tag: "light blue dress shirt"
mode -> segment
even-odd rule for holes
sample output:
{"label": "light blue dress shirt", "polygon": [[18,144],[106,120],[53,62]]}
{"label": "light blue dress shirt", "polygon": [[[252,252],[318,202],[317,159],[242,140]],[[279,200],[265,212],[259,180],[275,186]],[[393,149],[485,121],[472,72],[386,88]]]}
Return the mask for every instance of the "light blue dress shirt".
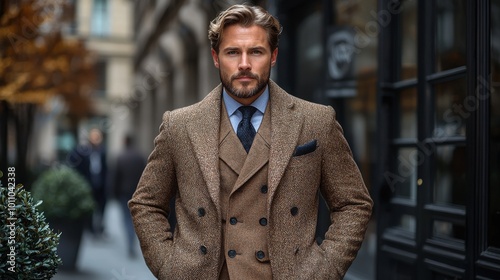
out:
{"label": "light blue dress shirt", "polygon": [[[233,129],[236,134],[237,130],[237,127],[242,118],[242,113],[237,109],[242,106],[244,106],[235,100],[223,89],[223,100],[232,125]],[[257,109],[253,115],[251,119],[252,124],[257,132],[262,122],[263,116],[265,112],[266,107],[269,100],[269,91],[267,86],[262,95],[257,98],[251,105]]]}

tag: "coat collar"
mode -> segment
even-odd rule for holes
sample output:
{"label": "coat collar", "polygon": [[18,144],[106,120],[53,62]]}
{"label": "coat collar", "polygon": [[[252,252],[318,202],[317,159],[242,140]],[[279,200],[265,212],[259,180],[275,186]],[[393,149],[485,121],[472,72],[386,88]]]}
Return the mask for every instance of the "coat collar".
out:
{"label": "coat collar", "polygon": [[[219,154],[219,133],[220,129],[222,85],[220,83],[216,88],[211,91],[202,101],[196,104],[197,108],[190,121],[186,125],[189,136],[211,197],[220,215],[220,199],[219,195],[220,181],[220,175],[218,166]],[[268,182],[270,199],[268,199],[271,204],[272,198],[290,160],[297,144],[303,121],[303,116],[295,108],[295,103],[294,98],[283,90],[274,82],[270,80],[269,85],[270,95],[271,131],[271,143],[269,163],[269,175]]]}

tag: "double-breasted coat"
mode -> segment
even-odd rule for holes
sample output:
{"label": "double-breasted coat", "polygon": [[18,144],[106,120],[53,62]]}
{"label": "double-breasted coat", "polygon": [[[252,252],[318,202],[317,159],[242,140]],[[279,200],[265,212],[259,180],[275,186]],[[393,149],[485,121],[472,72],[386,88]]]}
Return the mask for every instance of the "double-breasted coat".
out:
{"label": "double-breasted coat", "polygon": [[[334,108],[305,101],[288,94],[272,81],[269,81],[270,99],[269,113],[271,120],[271,138],[268,167],[268,196],[267,200],[269,256],[273,279],[341,279],[355,257],[364,237],[366,227],[371,215],[372,201],[339,124],[336,120]],[[137,188],[129,204],[135,227],[147,265],[158,279],[218,279],[224,256],[221,249],[223,228],[221,214],[219,156],[219,138],[221,114],[222,86],[219,85],[201,101],[193,105],[165,113],[155,145]],[[321,192],[329,207],[332,224],[329,228],[321,245],[316,244],[315,237],[318,206],[318,196]],[[173,235],[167,219],[170,212],[169,201],[175,195],[177,225]],[[241,236],[241,242],[245,242],[245,236]]]}

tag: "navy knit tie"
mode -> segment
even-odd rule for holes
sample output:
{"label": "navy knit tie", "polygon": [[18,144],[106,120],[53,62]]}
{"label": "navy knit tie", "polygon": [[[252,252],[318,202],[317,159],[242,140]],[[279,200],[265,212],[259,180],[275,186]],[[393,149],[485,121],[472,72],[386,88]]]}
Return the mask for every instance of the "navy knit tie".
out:
{"label": "navy knit tie", "polygon": [[237,109],[243,114],[242,119],[238,125],[237,130],[237,135],[246,151],[248,153],[252,144],[254,138],[256,134],[256,132],[251,122],[251,117],[256,112],[256,108],[252,106],[242,106]]}

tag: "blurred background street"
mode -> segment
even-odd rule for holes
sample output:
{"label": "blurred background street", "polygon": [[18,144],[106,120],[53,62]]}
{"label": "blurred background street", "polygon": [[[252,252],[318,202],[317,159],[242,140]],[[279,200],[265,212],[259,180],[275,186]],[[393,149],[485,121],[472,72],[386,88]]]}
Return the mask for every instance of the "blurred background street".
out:
{"label": "blurred background street", "polygon": [[94,238],[89,232],[85,232],[83,238],[75,271],[67,271],[59,269],[59,271],[53,280],[152,280],[156,279],[151,273],[147,267],[142,257],[138,243],[136,250],[137,254],[133,257],[130,256],[126,245],[126,237],[123,229],[122,214],[116,201],[110,201],[107,207],[105,217],[106,237],[99,239]]}

